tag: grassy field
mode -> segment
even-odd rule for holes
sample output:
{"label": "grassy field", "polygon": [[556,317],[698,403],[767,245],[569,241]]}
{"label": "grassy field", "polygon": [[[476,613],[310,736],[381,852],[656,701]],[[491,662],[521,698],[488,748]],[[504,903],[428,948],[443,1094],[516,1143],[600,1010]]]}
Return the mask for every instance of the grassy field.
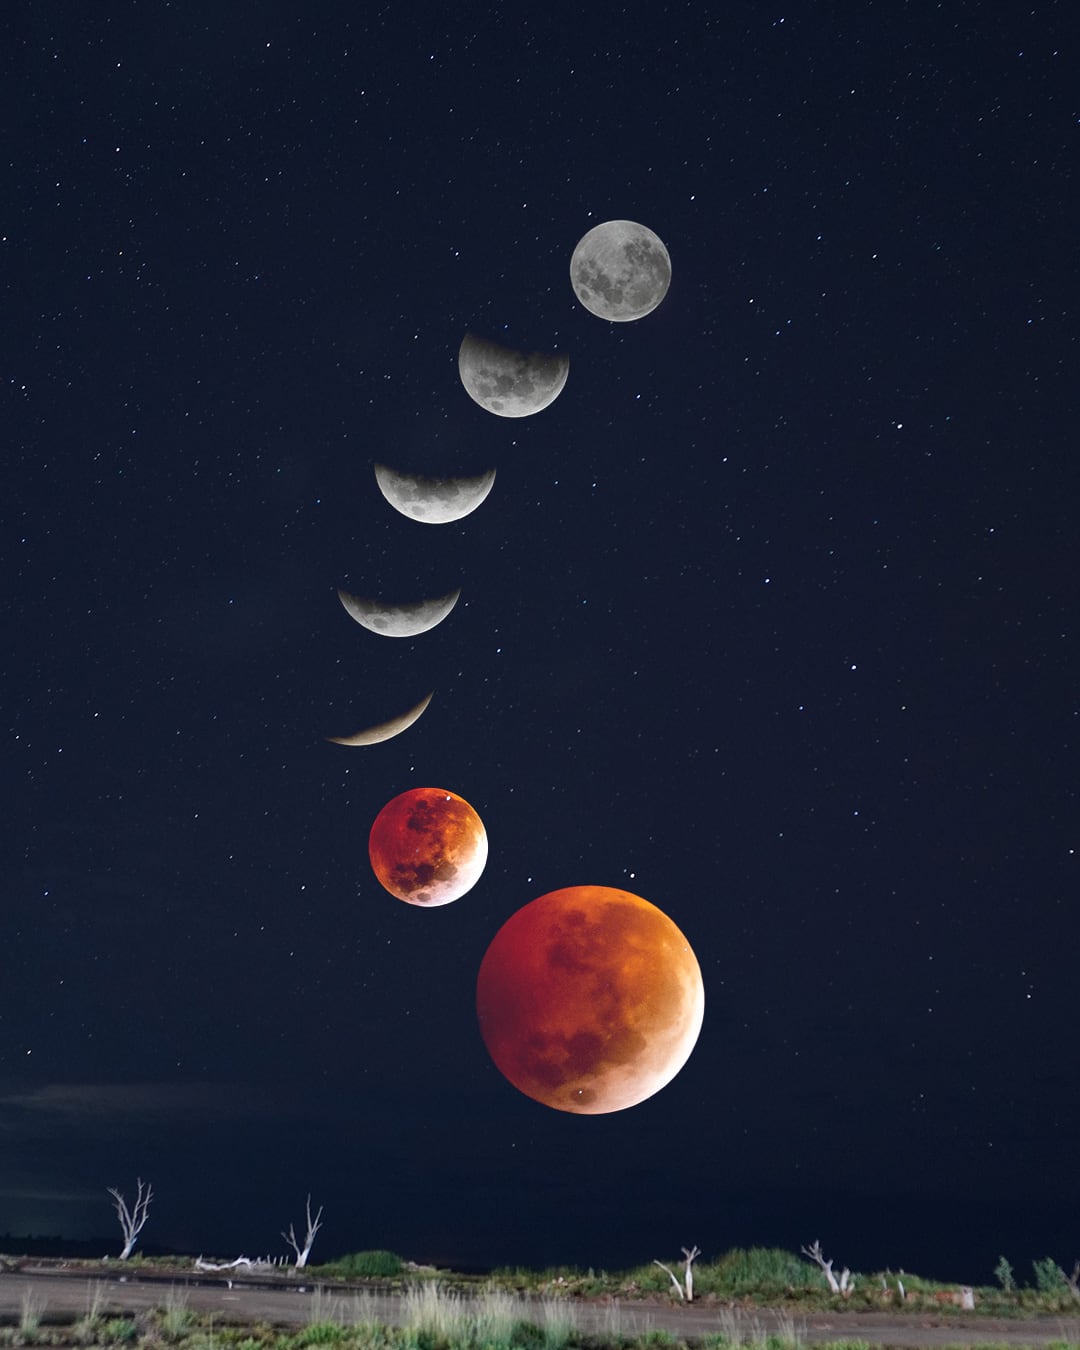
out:
{"label": "grassy field", "polygon": [[[876,1310],[961,1312],[961,1286],[897,1269],[852,1274],[853,1287],[842,1296],[831,1292],[820,1268],[803,1256],[780,1248],[735,1248],[711,1260],[699,1259],[693,1263],[694,1300],[748,1307],[786,1308],[801,1312]],[[329,1287],[375,1285],[398,1292],[434,1281],[446,1290],[462,1293],[499,1291],[561,1298],[680,1299],[672,1275],[684,1280],[685,1260],[666,1253],[662,1267],[657,1261],[619,1272],[564,1266],[538,1270],[505,1266],[478,1277],[416,1265],[387,1250],[370,1250],[351,1254],[298,1271],[289,1266],[261,1269],[277,1278],[320,1284]],[[997,1317],[1080,1316],[1080,1294],[1076,1271],[1069,1275],[1049,1257],[1031,1261],[1026,1282],[1003,1257],[984,1283],[970,1289],[975,1312]],[[147,1258],[136,1255],[123,1264],[108,1262],[111,1271],[190,1275],[195,1265],[194,1258]],[[101,1273],[101,1262],[68,1262],[69,1268]],[[0,1256],[0,1269],[18,1267],[18,1258]]]}
{"label": "grassy field", "polygon": [[[63,1262],[65,1272],[87,1274],[87,1301],[83,1315],[61,1326],[48,1316],[43,1293],[27,1293],[15,1324],[0,1327],[0,1346],[145,1347],[156,1350],[297,1350],[310,1346],[338,1347],[342,1350],[669,1350],[683,1350],[686,1343],[670,1332],[650,1326],[646,1310],[659,1302],[681,1304],[686,1301],[673,1276],[685,1279],[685,1261],[673,1258],[617,1273],[563,1267],[541,1271],[501,1269],[479,1278],[414,1266],[388,1251],[359,1252],[303,1271],[269,1266],[263,1273],[312,1287],[309,1324],[300,1330],[262,1325],[223,1325],[191,1308],[182,1285],[167,1282],[200,1276],[190,1258],[134,1258],[126,1262]],[[1033,1262],[1031,1283],[1022,1286],[1007,1263],[999,1263],[995,1282],[969,1290],[973,1309],[965,1309],[960,1287],[892,1270],[857,1275],[844,1298],[830,1291],[823,1272],[810,1261],[782,1249],[737,1249],[693,1265],[695,1304],[713,1307],[717,1329],[691,1342],[699,1350],[802,1350],[800,1319],[818,1313],[890,1312],[899,1316],[931,1312],[936,1322],[948,1317],[1055,1318],[1074,1326],[1080,1315],[1075,1279],[1048,1260]],[[131,1318],[103,1316],[99,1278],[105,1272],[163,1279],[160,1305]],[[387,1325],[375,1315],[376,1290],[401,1294],[399,1325]],[[586,1299],[600,1308],[588,1332],[581,1330],[573,1311]],[[827,1342],[828,1350],[854,1350],[867,1344],[857,1336],[858,1317],[851,1317],[853,1338]],[[0,1268],[13,1272],[36,1261],[0,1256]],[[769,1328],[757,1313],[770,1309]]]}

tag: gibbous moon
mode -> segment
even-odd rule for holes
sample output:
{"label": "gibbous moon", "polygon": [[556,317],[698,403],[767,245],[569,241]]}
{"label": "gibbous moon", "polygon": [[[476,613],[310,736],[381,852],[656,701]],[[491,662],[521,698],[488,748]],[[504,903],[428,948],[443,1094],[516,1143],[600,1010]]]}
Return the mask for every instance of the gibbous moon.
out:
{"label": "gibbous moon", "polygon": [[352,595],[339,589],[337,593],[343,606],[354,620],[372,632],[391,637],[413,637],[429,630],[446,618],[456,603],[461,593],[459,588],[447,595],[410,604],[390,605]]}
{"label": "gibbous moon", "polygon": [[484,870],[488,854],[487,835],[479,815],[463,798],[448,790],[437,788],[417,788],[406,791],[388,802],[375,818],[369,838],[369,857],[377,879],[391,895],[416,906],[437,907],[458,899],[475,885]]}
{"label": "gibbous moon", "polygon": [[532,415],[549,406],[563,389],[568,375],[569,357],[560,354],[524,353],[466,333],[459,350],[458,364],[460,377],[468,394],[479,406],[499,416],[515,418]]}
{"label": "gibbous moon", "polygon": [[433,696],[433,690],[414,707],[396,717],[346,737],[325,737],[328,741],[345,746],[365,746],[383,742],[396,736],[410,727],[421,716],[428,706]]}
{"label": "gibbous moon", "polygon": [[653,231],[635,221],[613,220],[596,226],[585,234],[575,248],[570,265],[571,284],[578,299],[591,313],[613,322],[632,321],[645,316],[657,307],[666,295],[671,279],[670,257],[663,243]]}
{"label": "gibbous moon", "polygon": [[376,481],[384,497],[399,512],[415,520],[427,523],[446,523],[458,520],[473,512],[486,498],[495,480],[495,469],[474,477],[436,478],[399,472],[384,465],[375,464]]}
{"label": "gibbous moon", "polygon": [[477,1010],[482,1038],[497,1068],[520,1092],[554,1109],[587,1115],[615,1112],[637,1104],[659,1091],[681,1070],[695,1046],[703,1020],[704,994],[700,967],[684,935],[664,912],[633,893],[602,886],[578,886],[547,893],[518,910],[497,932],[480,965],[477,987]]}

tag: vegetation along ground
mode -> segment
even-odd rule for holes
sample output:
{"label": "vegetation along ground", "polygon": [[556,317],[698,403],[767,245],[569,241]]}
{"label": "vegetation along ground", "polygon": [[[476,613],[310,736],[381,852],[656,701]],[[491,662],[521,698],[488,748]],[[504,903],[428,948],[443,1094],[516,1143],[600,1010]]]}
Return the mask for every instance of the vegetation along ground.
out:
{"label": "vegetation along ground", "polygon": [[967,1289],[896,1270],[846,1276],[843,1294],[832,1291],[832,1270],[782,1249],[735,1249],[714,1260],[694,1262],[689,1292],[685,1258],[659,1260],[619,1274],[563,1267],[540,1271],[500,1269],[478,1278],[411,1265],[390,1252],[361,1252],[302,1270],[251,1262],[212,1272],[189,1258],[67,1262],[0,1256],[0,1345],[150,1347],[159,1350],[293,1350],[322,1345],[348,1350],[677,1350],[799,1350],[799,1346],[1009,1346],[1080,1347],[1080,1299],[1075,1278],[1047,1257],[1033,1263],[1031,1280],[1023,1284],[1003,1257],[992,1284]]}

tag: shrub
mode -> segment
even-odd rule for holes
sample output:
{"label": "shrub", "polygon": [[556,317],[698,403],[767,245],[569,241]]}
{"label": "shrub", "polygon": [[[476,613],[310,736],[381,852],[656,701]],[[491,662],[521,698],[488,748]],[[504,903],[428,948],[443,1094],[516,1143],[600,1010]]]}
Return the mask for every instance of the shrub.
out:
{"label": "shrub", "polygon": [[1058,1294],[1068,1289],[1068,1284],[1065,1274],[1052,1258],[1048,1257],[1042,1260],[1033,1260],[1033,1265],[1036,1281],[1036,1287],[1042,1294]]}
{"label": "shrub", "polygon": [[161,1313],[161,1328],[167,1339],[180,1340],[193,1328],[196,1319],[194,1311],[188,1306],[187,1294],[172,1285],[168,1292],[165,1305]]}
{"label": "shrub", "polygon": [[136,1339],[138,1334],[136,1325],[133,1321],[123,1318],[113,1318],[105,1322],[102,1328],[102,1339],[106,1344],[117,1345],[127,1345],[133,1343]]}
{"label": "shrub", "polygon": [[697,1275],[697,1282],[702,1289],[708,1289],[724,1296],[735,1297],[750,1294],[778,1295],[792,1286],[802,1288],[807,1285],[808,1267],[797,1255],[782,1249],[756,1247],[751,1249],[732,1249],[717,1261],[703,1268]]}
{"label": "shrub", "polygon": [[295,1347],[335,1344],[344,1339],[347,1334],[346,1329],[334,1322],[315,1321],[295,1336],[292,1343]]}
{"label": "shrub", "polygon": [[398,1255],[390,1251],[376,1249],[347,1254],[333,1263],[333,1267],[344,1279],[383,1278],[394,1278],[404,1271],[404,1262]]}
{"label": "shrub", "polygon": [[1009,1293],[1015,1289],[1014,1269],[1003,1254],[999,1259],[994,1271],[994,1275],[1004,1292]]}

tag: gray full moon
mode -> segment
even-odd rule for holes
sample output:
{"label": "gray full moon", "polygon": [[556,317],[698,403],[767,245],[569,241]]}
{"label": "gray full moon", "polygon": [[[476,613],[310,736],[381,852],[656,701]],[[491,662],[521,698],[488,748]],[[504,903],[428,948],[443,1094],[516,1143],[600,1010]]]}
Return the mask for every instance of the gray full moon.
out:
{"label": "gray full moon", "polygon": [[670,257],[662,241],[648,228],[633,221],[613,220],[598,225],[585,234],[577,245],[571,259],[570,272],[572,287],[580,303],[593,314],[613,322],[624,322],[639,319],[654,310],[666,295],[671,279]]}
{"label": "gray full moon", "polygon": [[460,378],[468,394],[482,408],[499,416],[515,418],[532,415],[549,406],[563,389],[568,375],[569,357],[560,354],[524,353],[466,333],[459,351],[458,363]]}
{"label": "gray full moon", "polygon": [[410,727],[425,711],[433,696],[433,691],[412,708],[396,717],[367,728],[350,736],[324,738],[330,742],[345,746],[365,746],[383,742],[396,736]]}
{"label": "gray full moon", "polygon": [[396,510],[412,519],[426,523],[446,523],[458,520],[473,512],[485,500],[495,480],[495,469],[473,477],[436,478],[396,471],[382,464],[375,464],[375,474],[378,485],[384,497]]}
{"label": "gray full moon", "polygon": [[413,637],[429,630],[445,619],[456,603],[461,593],[459,588],[443,596],[406,604],[392,605],[353,595],[339,589],[338,596],[345,609],[355,621],[374,633],[392,637]]}

